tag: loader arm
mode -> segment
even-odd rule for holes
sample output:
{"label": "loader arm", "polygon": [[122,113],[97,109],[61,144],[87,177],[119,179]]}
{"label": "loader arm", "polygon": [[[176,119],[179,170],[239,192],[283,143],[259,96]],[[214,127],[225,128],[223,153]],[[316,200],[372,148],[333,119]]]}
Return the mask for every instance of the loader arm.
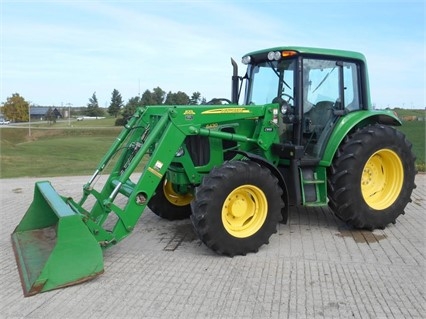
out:
{"label": "loader arm", "polygon": [[[184,133],[169,120],[167,112],[160,119],[142,144],[129,143],[131,147],[137,148],[135,153],[126,154],[117,162],[113,172],[100,193],[86,185],[85,194],[78,204],[80,208],[92,194],[96,199],[96,203],[90,212],[82,212],[89,217],[87,225],[101,245],[106,247],[119,241],[128,235],[133,229],[173,159],[176,152],[186,137]],[[152,151],[138,181],[134,183],[130,180],[131,175],[145,156],[152,148]],[[110,232],[104,232],[103,227],[109,214],[115,214],[118,218],[116,223]],[[123,208],[114,202],[118,194],[128,197],[127,202]]]}
{"label": "loader arm", "polygon": [[[130,234],[154,193],[158,185],[174,160],[177,152],[184,143],[186,137],[195,135],[204,136],[221,140],[232,140],[269,150],[271,143],[275,142],[277,137],[276,126],[272,121],[274,112],[272,110],[265,112],[266,107],[238,108],[220,108],[209,106],[200,106],[195,109],[188,110],[188,106],[171,107],[163,106],[157,106],[139,109],[130,123],[120,135],[127,138],[120,142],[117,140],[98,167],[99,172],[113,157],[113,153],[120,149],[124,149],[105,185],[100,192],[91,187],[94,176],[84,187],[84,195],[78,203],[68,200],[71,206],[79,213],[86,217],[86,224],[99,243],[104,247],[114,244]],[[220,123],[229,122],[246,119],[255,123],[252,137],[248,136],[218,131],[207,128],[210,123]],[[191,172],[193,176],[186,176],[198,182],[201,178],[202,174],[196,178],[193,173],[197,171],[194,162],[186,163],[185,172]],[[145,158],[147,161],[138,180],[133,182],[130,177],[137,169]],[[89,211],[82,209],[87,199],[93,196],[97,199],[93,208]],[[114,226],[109,225],[110,230],[106,231],[103,227],[111,214],[115,214],[117,218]],[[124,207],[120,207],[115,201],[118,193],[128,198]]]}

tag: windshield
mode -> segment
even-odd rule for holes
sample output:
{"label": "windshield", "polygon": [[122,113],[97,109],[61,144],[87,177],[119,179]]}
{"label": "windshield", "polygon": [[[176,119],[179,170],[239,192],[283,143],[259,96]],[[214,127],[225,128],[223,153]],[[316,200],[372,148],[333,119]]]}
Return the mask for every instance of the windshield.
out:
{"label": "windshield", "polygon": [[294,90],[294,79],[295,59],[286,59],[288,60],[272,61],[267,61],[254,65],[249,65],[248,72],[248,78],[246,90],[245,104],[263,104],[272,103],[275,98],[280,97],[292,104],[293,104]]}

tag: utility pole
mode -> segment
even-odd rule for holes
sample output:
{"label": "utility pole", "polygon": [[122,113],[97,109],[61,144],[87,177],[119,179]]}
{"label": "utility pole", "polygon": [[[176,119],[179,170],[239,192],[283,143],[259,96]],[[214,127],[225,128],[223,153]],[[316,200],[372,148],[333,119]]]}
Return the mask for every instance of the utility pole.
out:
{"label": "utility pole", "polygon": [[29,129],[29,136],[31,136],[31,113],[30,108],[31,110],[31,105],[32,104],[28,103],[28,114],[29,118],[28,123],[29,123],[28,127]]}
{"label": "utility pole", "polygon": [[71,126],[70,120],[71,118],[71,113],[70,108],[72,105],[72,103],[68,103],[66,104],[68,107],[68,118],[69,126]]}

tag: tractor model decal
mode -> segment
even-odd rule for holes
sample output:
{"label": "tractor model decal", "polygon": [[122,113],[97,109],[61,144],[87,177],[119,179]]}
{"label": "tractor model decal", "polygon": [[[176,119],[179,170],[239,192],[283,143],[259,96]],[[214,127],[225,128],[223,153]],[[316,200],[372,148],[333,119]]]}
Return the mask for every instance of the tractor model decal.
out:
{"label": "tractor model decal", "polygon": [[205,111],[200,114],[228,114],[232,113],[236,114],[245,113],[250,113],[250,110],[249,110],[245,108],[222,108],[218,109],[214,109]]}

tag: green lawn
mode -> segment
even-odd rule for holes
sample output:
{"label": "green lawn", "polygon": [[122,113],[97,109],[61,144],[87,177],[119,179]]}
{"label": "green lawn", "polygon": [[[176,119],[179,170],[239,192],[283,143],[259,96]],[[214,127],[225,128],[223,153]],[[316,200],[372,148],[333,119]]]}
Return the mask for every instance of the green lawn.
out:
{"label": "green lawn", "polygon": [[[112,117],[108,117],[103,119],[85,119],[81,121],[78,121],[74,118],[71,119],[71,121],[65,120],[61,120],[54,123],[48,124],[45,122],[31,122],[31,127],[40,128],[40,127],[44,128],[48,127],[53,128],[96,128],[100,127],[109,128],[113,127],[116,119]],[[25,124],[28,129],[28,124],[25,122]]]}
{"label": "green lawn", "polygon": [[403,125],[396,128],[405,134],[408,139],[413,145],[412,149],[417,158],[416,163],[417,169],[420,171],[425,171],[425,138],[426,134],[425,131],[425,127],[426,121],[403,121]]}
{"label": "green lawn", "polygon": [[31,137],[28,137],[28,128],[1,128],[0,132],[1,136],[1,163],[0,178],[6,178],[28,176],[36,176],[40,177],[55,176],[92,174],[103,156],[115,139],[121,128],[97,129],[37,129],[33,128],[31,132]]}
{"label": "green lawn", "polygon": [[[74,121],[69,122],[65,121],[49,125],[45,123],[31,123],[31,136],[29,136],[29,127],[25,124],[18,128],[6,127],[0,127],[0,178],[10,178],[28,176],[46,177],[53,176],[91,175],[94,171],[105,153],[114,141],[122,128],[114,126],[115,118],[106,118],[108,119]],[[416,166],[419,171],[425,171],[425,121],[404,121],[403,126],[398,127],[407,137],[413,145],[413,151],[417,157]],[[408,116],[414,114],[409,110],[398,110],[398,116]],[[414,110],[417,117],[426,113],[421,110]]]}

